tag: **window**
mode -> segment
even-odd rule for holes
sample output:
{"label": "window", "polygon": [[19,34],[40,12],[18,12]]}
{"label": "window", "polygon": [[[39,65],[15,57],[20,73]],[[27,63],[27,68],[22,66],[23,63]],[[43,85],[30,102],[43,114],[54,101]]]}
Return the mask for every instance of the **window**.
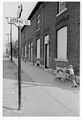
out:
{"label": "window", "polygon": [[45,38],[45,44],[49,44],[49,35],[46,35]]}
{"label": "window", "polygon": [[57,31],[57,59],[67,59],[67,27],[64,27],[60,29]]}
{"label": "window", "polygon": [[32,63],[33,51],[33,43],[31,43],[33,42],[29,43],[29,59]]}
{"label": "window", "polygon": [[31,54],[30,52],[31,56],[31,63],[33,59],[33,43],[30,43],[30,48]]}
{"label": "window", "polygon": [[36,24],[36,30],[40,29],[40,13],[37,17]]}
{"label": "window", "polygon": [[23,57],[23,46],[22,48],[22,59]]}
{"label": "window", "polygon": [[66,2],[58,2],[57,10],[57,14],[60,13],[65,9],[66,9]]}
{"label": "window", "polygon": [[40,58],[40,39],[38,39],[37,42],[37,58]]}
{"label": "window", "polygon": [[25,58],[26,56],[26,45],[25,47]]}

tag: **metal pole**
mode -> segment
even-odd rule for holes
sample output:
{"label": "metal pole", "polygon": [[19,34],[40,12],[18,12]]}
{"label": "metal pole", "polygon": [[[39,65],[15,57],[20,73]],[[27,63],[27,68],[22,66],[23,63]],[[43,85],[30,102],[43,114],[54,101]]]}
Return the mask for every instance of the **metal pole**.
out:
{"label": "metal pole", "polygon": [[21,27],[18,27],[18,110],[22,109],[21,108]]}
{"label": "metal pole", "polygon": [[11,62],[12,60],[12,24],[10,24],[10,41],[11,53]]}

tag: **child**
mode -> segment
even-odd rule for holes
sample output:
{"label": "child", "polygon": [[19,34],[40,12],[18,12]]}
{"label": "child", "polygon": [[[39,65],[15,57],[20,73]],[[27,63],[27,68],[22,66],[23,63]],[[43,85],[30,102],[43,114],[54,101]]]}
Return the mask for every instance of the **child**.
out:
{"label": "child", "polygon": [[65,81],[65,76],[62,69],[58,69],[60,70],[57,70],[57,78],[55,78],[63,81]]}
{"label": "child", "polygon": [[72,65],[69,65],[67,70],[69,71],[69,77],[73,82],[74,86],[73,84],[73,87],[77,87],[77,85],[75,81],[75,79],[74,70]]}

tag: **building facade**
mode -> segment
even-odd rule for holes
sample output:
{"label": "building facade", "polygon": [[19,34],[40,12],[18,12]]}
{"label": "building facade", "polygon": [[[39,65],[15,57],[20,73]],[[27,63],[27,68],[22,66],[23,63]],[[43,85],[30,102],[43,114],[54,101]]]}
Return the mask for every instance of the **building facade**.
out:
{"label": "building facade", "polygon": [[21,31],[22,35],[22,40],[21,44],[22,48],[21,49],[22,56],[23,58],[26,57],[29,62],[33,62],[37,64],[46,68],[56,69],[58,67],[65,67],[70,64],[72,64],[73,65],[75,70],[79,72],[80,62],[80,2],[38,2],[28,18],[29,21],[30,19],[31,25],[29,26],[24,26]]}

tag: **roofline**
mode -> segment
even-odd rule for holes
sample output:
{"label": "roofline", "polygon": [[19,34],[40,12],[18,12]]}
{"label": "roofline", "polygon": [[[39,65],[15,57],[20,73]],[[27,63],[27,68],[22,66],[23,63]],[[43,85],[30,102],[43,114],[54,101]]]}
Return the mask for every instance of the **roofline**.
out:
{"label": "roofline", "polygon": [[37,2],[36,6],[34,8],[28,18],[29,21],[33,16],[36,11],[43,2]]}
{"label": "roofline", "polygon": [[[43,2],[37,2],[34,8],[28,18],[29,21],[33,16],[33,15],[39,7]],[[22,31],[25,27],[27,25],[24,25],[21,30]]]}

